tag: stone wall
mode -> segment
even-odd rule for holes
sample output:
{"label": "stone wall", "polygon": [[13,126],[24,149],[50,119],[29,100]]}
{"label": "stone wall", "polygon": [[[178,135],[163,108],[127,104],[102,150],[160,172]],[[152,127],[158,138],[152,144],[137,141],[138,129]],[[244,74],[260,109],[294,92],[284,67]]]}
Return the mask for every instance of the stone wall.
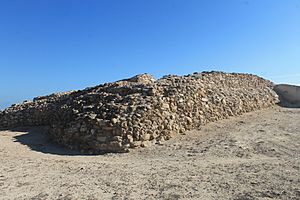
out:
{"label": "stone wall", "polygon": [[272,90],[273,86],[271,82],[254,75],[233,73],[213,72],[204,72],[183,76],[169,75],[157,80],[147,74],[139,75],[132,78],[72,92],[56,94],[36,98],[32,101],[14,105],[0,113],[0,127],[5,128],[24,126],[33,126],[44,125],[49,126],[49,133],[59,143],[73,149],[79,149],[85,152],[93,153],[110,152],[125,152],[129,149],[141,146],[146,146],[156,143],[160,143],[179,133],[196,128],[207,123],[232,116],[240,115],[246,112],[268,107],[274,105],[278,101],[276,93]]}

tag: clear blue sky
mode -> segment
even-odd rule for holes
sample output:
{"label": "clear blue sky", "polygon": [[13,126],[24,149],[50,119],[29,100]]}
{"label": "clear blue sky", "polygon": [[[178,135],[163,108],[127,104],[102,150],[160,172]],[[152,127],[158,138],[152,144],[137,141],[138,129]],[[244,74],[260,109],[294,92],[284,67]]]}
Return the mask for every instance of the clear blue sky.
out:
{"label": "clear blue sky", "polygon": [[137,74],[147,72],[158,78],[166,74],[184,74],[206,70],[220,70],[230,72],[243,72],[254,73],[276,82],[282,82],[300,84],[300,0],[87,0],[0,0],[0,109],[13,103],[54,92],[85,88],[105,82],[117,80]]}

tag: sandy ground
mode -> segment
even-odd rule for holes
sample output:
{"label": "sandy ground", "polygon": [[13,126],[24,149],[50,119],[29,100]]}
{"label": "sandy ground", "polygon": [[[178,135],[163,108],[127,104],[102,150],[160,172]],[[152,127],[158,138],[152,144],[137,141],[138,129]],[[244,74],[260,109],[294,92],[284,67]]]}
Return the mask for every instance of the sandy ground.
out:
{"label": "sandy ground", "polygon": [[200,130],[191,131],[168,141],[163,145],[158,145],[147,148],[134,150],[125,154],[110,154],[94,156],[81,155],[54,145],[36,128],[31,129],[27,132],[15,131],[0,131],[0,199],[125,199],[238,199],[242,200],[253,199],[300,199],[300,109],[282,108],[277,106],[270,109],[249,113],[237,118],[233,118],[209,124]]}

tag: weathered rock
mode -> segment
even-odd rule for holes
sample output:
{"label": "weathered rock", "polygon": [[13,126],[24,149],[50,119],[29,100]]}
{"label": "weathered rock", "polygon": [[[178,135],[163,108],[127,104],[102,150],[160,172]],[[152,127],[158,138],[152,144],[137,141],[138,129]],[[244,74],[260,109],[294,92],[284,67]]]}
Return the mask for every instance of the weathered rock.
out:
{"label": "weathered rock", "polygon": [[42,97],[37,97],[30,101],[13,105],[0,113],[0,128],[11,128],[19,126],[49,126],[49,134],[59,143],[73,149],[79,149],[90,153],[111,152],[126,152],[128,148],[145,147],[155,143],[161,144],[175,135],[200,126],[209,122],[238,115],[258,109],[274,105],[278,100],[271,82],[254,75],[245,74],[214,72],[204,72],[183,76],[168,75],[158,80],[147,74],[138,75],[134,77],[81,90],[54,94]]}

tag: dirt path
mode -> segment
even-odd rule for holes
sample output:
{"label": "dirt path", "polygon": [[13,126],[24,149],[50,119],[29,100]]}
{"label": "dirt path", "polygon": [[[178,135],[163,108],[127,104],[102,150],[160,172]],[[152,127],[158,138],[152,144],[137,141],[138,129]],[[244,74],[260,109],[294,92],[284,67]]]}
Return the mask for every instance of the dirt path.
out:
{"label": "dirt path", "polygon": [[126,154],[110,154],[95,156],[85,156],[61,148],[51,144],[47,138],[39,133],[38,129],[32,129],[28,132],[8,131],[0,131],[0,199],[158,199],[270,199],[300,199],[300,109],[292,109],[275,107],[271,109],[249,113],[239,118],[234,118],[210,124],[197,131],[192,131],[167,142],[164,145],[135,150]]}

